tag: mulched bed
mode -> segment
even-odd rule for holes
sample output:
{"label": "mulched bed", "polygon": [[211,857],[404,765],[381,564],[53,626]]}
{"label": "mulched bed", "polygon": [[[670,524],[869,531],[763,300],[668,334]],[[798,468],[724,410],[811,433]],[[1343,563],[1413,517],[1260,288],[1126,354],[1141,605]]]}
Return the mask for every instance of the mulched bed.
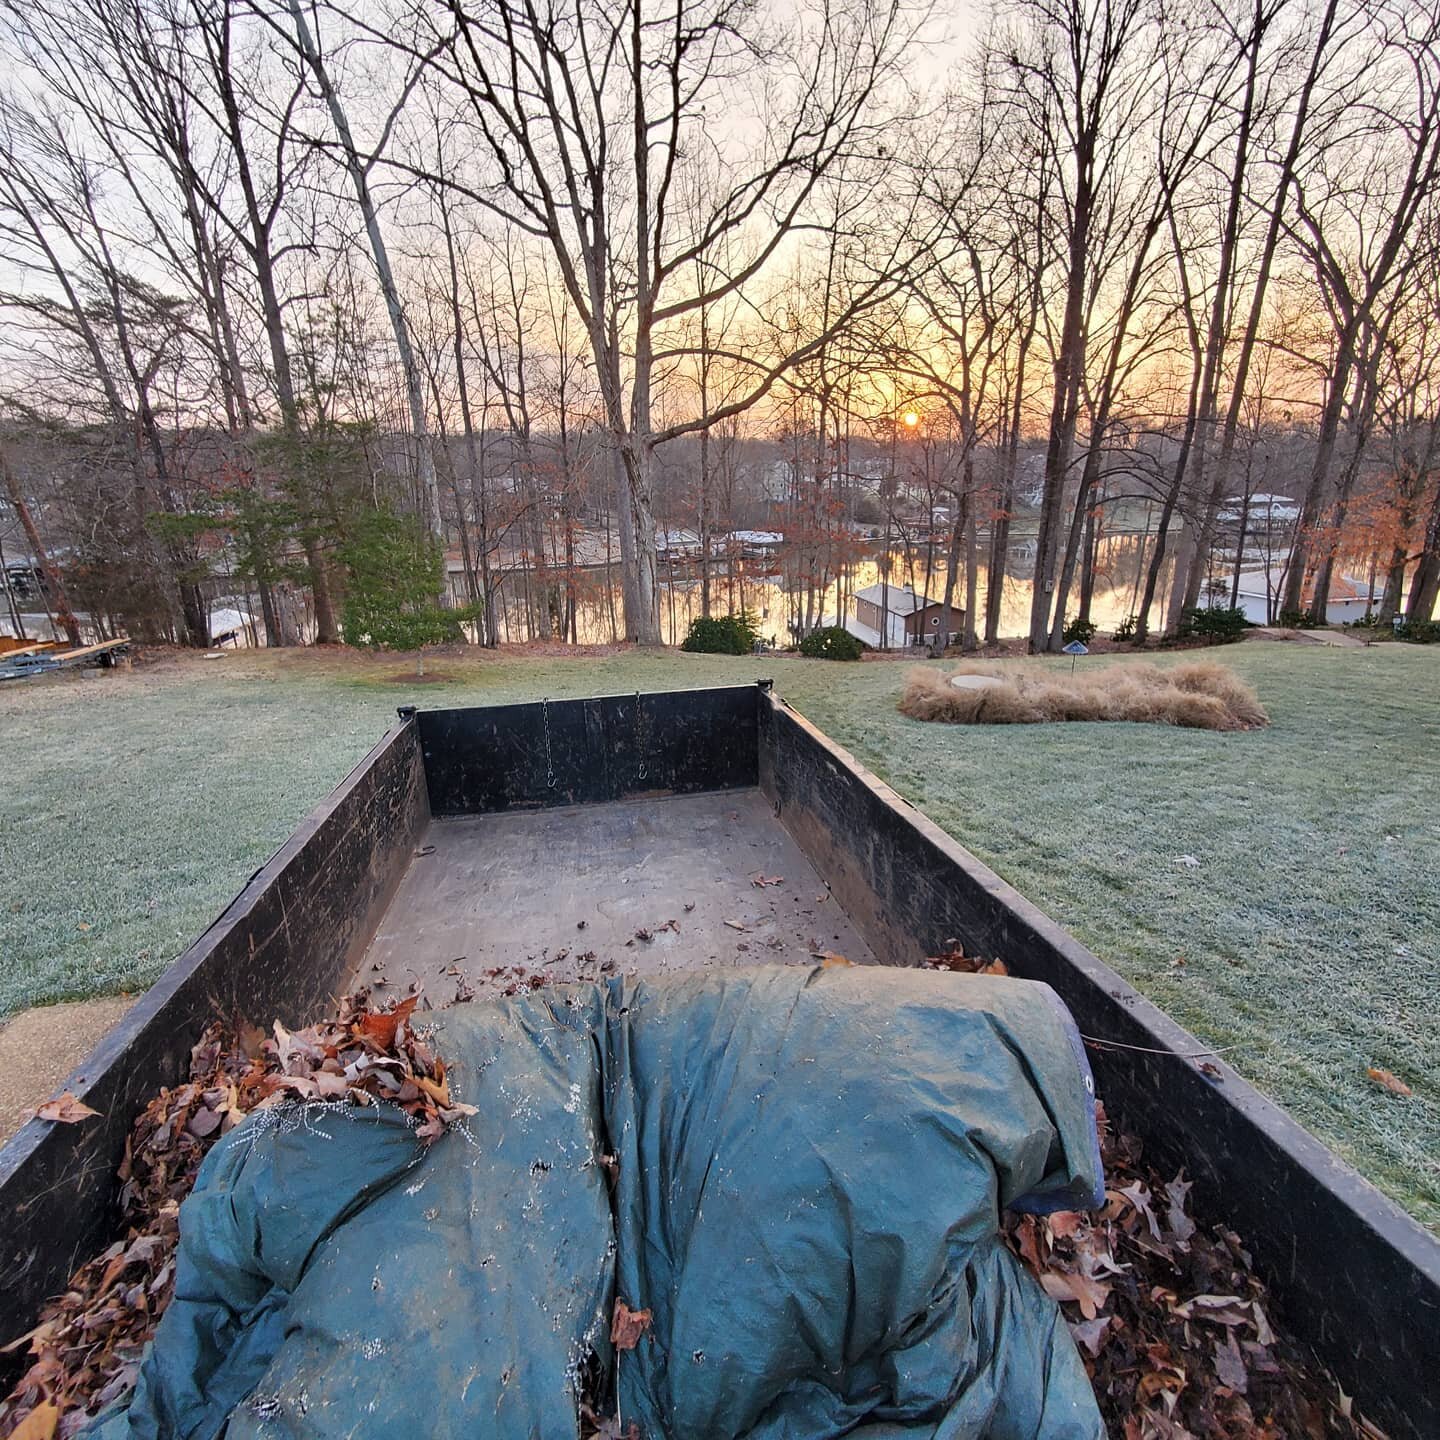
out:
{"label": "mulched bed", "polygon": [[[1145,1163],[1139,1140],[1107,1124],[1102,1113],[1102,1150],[1107,1176],[1106,1206],[1100,1213],[1005,1218],[1005,1238],[1061,1307],[1090,1374],[1109,1433],[1118,1440],[1383,1440],[1308,1353],[1275,1328],[1270,1299],[1239,1236],[1194,1217],[1184,1174],[1167,1178]],[[65,1293],[45,1308],[35,1329],[8,1348],[29,1348],[30,1368],[0,1406],[0,1433],[38,1440],[75,1436],[101,1408],[133,1387],[142,1354],[172,1292],[179,1209],[210,1146],[252,1110],[291,1099],[398,1103],[413,1116],[419,1137],[431,1143],[471,1108],[451,1103],[443,1063],[412,1026],[417,995],[380,1011],[363,989],[343,1001],[335,1017],[300,1031],[244,1032],[235,1037],[212,1025],[193,1051],[189,1083],[157,1094],[135,1122],[120,1171],[123,1236],[76,1271]],[[552,977],[516,965],[481,977],[481,992],[512,993],[549,984]],[[970,960],[958,948],[928,963],[934,968],[1004,974],[1004,965]],[[590,1411],[585,1435],[639,1440],[638,1433]],[[462,980],[456,1001],[475,993]]]}

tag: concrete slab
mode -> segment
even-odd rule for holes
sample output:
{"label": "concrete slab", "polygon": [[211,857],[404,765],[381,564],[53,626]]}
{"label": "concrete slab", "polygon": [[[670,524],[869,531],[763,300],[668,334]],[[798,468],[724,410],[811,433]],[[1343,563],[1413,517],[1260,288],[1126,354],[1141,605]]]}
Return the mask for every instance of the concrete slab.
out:
{"label": "concrete slab", "polygon": [[0,1030],[0,1140],[7,1139],[19,1129],[28,1112],[53,1095],[67,1075],[79,1065],[102,1036],[122,1017],[134,1002],[133,996],[119,996],[33,1008],[13,1015]]}

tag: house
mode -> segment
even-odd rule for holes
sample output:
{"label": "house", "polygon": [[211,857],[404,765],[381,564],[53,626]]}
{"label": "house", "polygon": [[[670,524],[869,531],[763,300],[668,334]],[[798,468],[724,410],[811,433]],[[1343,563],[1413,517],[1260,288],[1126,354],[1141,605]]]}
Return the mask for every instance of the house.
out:
{"label": "house", "polygon": [[[237,648],[250,645],[250,636],[256,632],[256,620],[251,613],[232,607],[211,609],[209,620],[211,645],[222,649],[228,641]],[[263,642],[263,631],[258,638]]]}
{"label": "house", "polygon": [[748,559],[763,559],[772,557],[784,544],[784,534],[777,531],[744,529],[730,532],[725,547],[728,553]]}
{"label": "house", "polygon": [[[1237,604],[1253,624],[1264,625],[1272,623],[1272,616],[1278,617],[1288,555],[1279,555],[1269,562],[1244,568],[1240,571]],[[1380,589],[1372,589],[1366,581],[1350,574],[1337,572],[1332,577],[1326,611],[1326,623],[1337,624],[1358,620],[1379,605],[1382,597]],[[1313,584],[1307,581],[1302,602],[1308,607],[1313,598]],[[1223,595],[1229,589],[1227,584],[1217,587]],[[1225,604],[1228,600],[1217,597],[1216,603]]]}
{"label": "house", "polygon": [[964,625],[965,610],[952,606],[947,624],[942,623],[944,602],[916,592],[910,586],[875,584],[852,595],[852,612],[840,622],[852,634],[873,647],[881,647],[882,628],[888,637],[887,648],[929,645],[948,645],[959,640]]}
{"label": "house", "polygon": [[657,555],[661,563],[698,559],[704,551],[698,531],[682,528],[657,530],[656,541]]}
{"label": "house", "polygon": [[1237,526],[1244,515],[1247,529],[1251,534],[1263,534],[1269,531],[1283,531],[1294,525],[1299,518],[1300,506],[1289,497],[1275,493],[1259,492],[1250,496],[1248,506],[1243,495],[1229,496],[1217,512],[1217,519],[1222,526]]}

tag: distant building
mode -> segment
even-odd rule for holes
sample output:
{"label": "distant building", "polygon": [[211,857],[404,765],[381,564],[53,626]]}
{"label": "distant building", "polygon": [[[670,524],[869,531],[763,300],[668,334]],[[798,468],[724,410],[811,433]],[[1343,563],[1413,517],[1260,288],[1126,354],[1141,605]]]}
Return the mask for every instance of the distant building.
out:
{"label": "distant building", "polygon": [[730,553],[746,558],[767,558],[779,550],[784,544],[783,532],[751,529],[731,531],[727,538],[727,548]]}
{"label": "distant building", "polygon": [[672,560],[683,560],[699,558],[704,551],[698,532],[684,528],[657,530],[656,541],[658,559],[663,563]]}
{"label": "distant building", "polygon": [[[1253,624],[1266,625],[1277,619],[1288,556],[1281,554],[1269,562],[1246,567],[1240,571],[1237,604]],[[1332,576],[1325,620],[1332,625],[1358,620],[1381,603],[1381,589],[1372,589],[1366,581],[1353,575],[1337,572]],[[1215,603],[1228,604],[1229,583],[1225,582],[1216,586]],[[1313,584],[1307,583],[1304,589],[1302,603],[1306,608],[1313,601]]]}
{"label": "distant building", "polygon": [[965,620],[965,609],[952,606],[946,622],[943,601],[915,592],[910,586],[876,584],[855,593],[852,598],[852,612],[841,621],[845,629],[872,647],[881,648],[882,631],[887,635],[886,646],[892,648],[931,645],[941,647],[957,642],[962,634]]}
{"label": "distant building", "polygon": [[263,631],[257,631],[255,618],[251,613],[232,607],[223,607],[210,610],[209,625],[212,646],[222,648],[228,643],[238,647],[250,645],[252,633],[263,644]]}
{"label": "distant building", "polygon": [[1251,495],[1247,506],[1244,495],[1228,497],[1217,512],[1217,520],[1224,525],[1238,525],[1243,514],[1246,520],[1248,530],[1254,533],[1288,528],[1299,519],[1300,506],[1289,497],[1277,494],[1262,492]]}

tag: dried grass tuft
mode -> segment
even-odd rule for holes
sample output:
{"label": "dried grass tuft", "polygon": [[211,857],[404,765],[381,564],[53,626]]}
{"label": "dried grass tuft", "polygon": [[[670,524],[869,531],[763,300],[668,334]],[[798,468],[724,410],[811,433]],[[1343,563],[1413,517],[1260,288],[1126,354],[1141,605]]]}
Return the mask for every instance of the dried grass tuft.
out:
{"label": "dried grass tuft", "polygon": [[[913,719],[960,724],[1024,724],[1071,721],[1129,721],[1222,731],[1246,730],[1266,726],[1270,718],[1252,690],[1231,671],[1213,661],[1199,661],[1168,667],[1142,663],[1119,665],[1074,676],[1035,669],[1002,669],[994,665],[966,664],[951,672],[919,667],[911,672],[898,708]],[[993,683],[977,688],[959,688],[951,683],[955,675],[987,676]]]}

